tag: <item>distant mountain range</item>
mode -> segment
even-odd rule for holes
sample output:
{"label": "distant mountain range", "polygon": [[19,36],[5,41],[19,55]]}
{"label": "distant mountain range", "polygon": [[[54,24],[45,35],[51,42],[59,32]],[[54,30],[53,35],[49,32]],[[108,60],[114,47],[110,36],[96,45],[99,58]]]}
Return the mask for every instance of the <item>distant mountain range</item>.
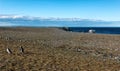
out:
{"label": "distant mountain range", "polygon": [[86,19],[74,18],[48,18],[34,17],[25,16],[11,15],[0,15],[0,26],[11,26],[9,27],[16,26],[27,26],[42,27],[120,27],[120,21],[109,21],[95,20]]}

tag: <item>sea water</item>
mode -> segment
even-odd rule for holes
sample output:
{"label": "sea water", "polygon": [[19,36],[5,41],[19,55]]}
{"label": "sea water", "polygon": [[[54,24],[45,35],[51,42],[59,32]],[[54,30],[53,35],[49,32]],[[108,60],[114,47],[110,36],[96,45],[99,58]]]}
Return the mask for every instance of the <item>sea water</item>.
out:
{"label": "sea water", "polygon": [[69,27],[69,30],[73,32],[82,32],[86,33],[90,30],[95,30],[95,33],[106,34],[120,34],[120,27]]}

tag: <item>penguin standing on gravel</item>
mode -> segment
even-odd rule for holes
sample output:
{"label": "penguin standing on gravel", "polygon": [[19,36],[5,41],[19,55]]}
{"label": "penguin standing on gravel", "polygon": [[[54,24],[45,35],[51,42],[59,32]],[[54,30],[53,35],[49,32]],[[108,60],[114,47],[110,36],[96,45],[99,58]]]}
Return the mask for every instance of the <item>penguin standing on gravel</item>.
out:
{"label": "penguin standing on gravel", "polygon": [[12,54],[12,52],[8,47],[6,50],[8,54]]}
{"label": "penguin standing on gravel", "polygon": [[20,48],[20,53],[24,53],[24,49],[21,45]]}

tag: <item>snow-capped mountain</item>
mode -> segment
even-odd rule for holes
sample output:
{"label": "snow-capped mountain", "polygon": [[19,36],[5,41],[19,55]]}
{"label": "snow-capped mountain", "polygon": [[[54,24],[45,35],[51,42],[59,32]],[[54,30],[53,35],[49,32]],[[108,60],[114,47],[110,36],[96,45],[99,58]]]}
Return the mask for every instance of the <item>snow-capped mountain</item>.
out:
{"label": "snow-capped mountain", "polygon": [[10,18],[14,19],[19,18],[23,18],[23,16],[17,15],[0,15],[0,18],[3,19]]}
{"label": "snow-capped mountain", "polygon": [[117,27],[119,26],[120,28],[120,24],[119,20],[118,22],[113,21],[115,22],[109,21],[95,20],[87,19],[73,18],[49,18],[35,17],[26,16],[16,15],[0,15],[0,26],[30,26],[43,27],[47,27],[45,26],[50,27]]}
{"label": "snow-capped mountain", "polygon": [[47,17],[49,18],[41,17],[34,17],[28,16],[14,15],[0,15],[0,19],[22,19],[35,20],[45,20],[58,21],[80,21],[84,20],[95,21],[101,21],[99,20],[90,19],[86,19],[74,18],[59,18],[49,17],[51,18]]}

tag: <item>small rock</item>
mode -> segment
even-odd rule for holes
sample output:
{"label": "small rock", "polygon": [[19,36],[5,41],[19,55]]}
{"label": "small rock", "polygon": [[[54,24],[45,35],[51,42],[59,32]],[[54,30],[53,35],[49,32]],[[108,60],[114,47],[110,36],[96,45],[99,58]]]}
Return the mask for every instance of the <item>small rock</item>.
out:
{"label": "small rock", "polygon": [[81,49],[77,49],[77,52],[81,52],[82,50]]}
{"label": "small rock", "polygon": [[91,33],[95,33],[95,30],[90,29],[88,32]]}

